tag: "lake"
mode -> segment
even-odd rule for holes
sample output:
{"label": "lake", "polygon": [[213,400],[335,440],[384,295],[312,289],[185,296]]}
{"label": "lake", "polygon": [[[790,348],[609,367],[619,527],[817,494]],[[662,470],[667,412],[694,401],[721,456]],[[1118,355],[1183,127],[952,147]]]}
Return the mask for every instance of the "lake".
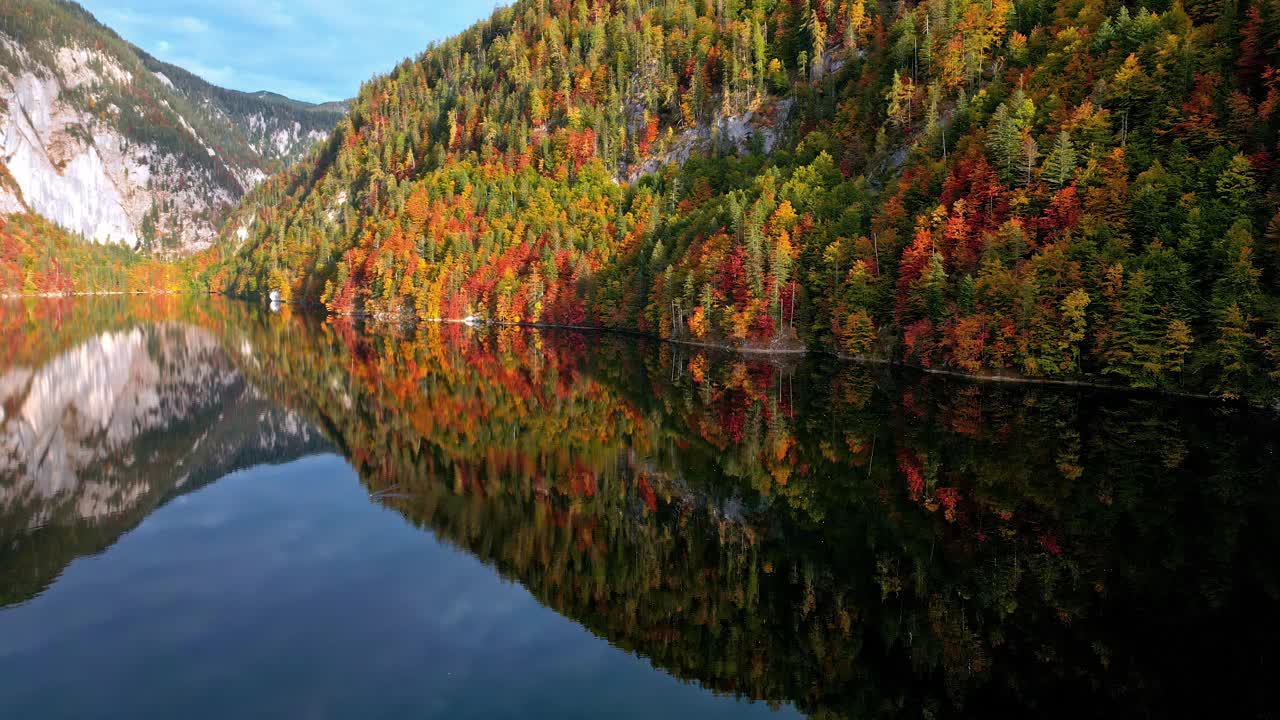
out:
{"label": "lake", "polygon": [[756,717],[1115,717],[1187,715],[1274,717],[1280,698],[1274,679],[1280,668],[1280,426],[1271,416],[1217,403],[1074,388],[987,384],[812,357],[742,357],[613,334],[451,325],[372,327],[218,299],[165,297],[46,300],[0,304],[0,706],[6,717],[437,717],[441,718]]}

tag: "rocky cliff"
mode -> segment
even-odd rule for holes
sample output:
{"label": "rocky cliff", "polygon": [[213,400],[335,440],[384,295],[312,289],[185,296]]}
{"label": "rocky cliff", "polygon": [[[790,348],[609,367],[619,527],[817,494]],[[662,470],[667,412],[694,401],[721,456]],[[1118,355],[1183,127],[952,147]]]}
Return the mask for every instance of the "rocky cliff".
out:
{"label": "rocky cliff", "polygon": [[181,252],[198,250],[211,243],[227,210],[267,175],[305,154],[316,141],[323,139],[342,112],[338,105],[314,106],[267,93],[249,94],[217,88],[181,69],[152,58],[115,35],[76,4],[53,0],[0,1],[0,164],[0,212],[34,211],[87,238],[158,251]]}

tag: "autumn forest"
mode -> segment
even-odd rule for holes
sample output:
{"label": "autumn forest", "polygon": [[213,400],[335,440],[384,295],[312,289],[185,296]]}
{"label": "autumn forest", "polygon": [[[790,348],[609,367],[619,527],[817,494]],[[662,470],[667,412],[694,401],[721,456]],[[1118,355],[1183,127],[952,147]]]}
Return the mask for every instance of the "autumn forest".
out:
{"label": "autumn forest", "polygon": [[365,85],[333,133],[305,159],[258,185],[225,219],[220,240],[196,256],[165,262],[80,241],[34,215],[11,215],[0,232],[0,286],[5,294],[147,291],[214,292],[321,307],[331,313],[409,320],[478,318],[497,322],[627,329],[670,339],[749,350],[818,351],[965,374],[1091,382],[1272,403],[1280,396],[1280,6],[1272,0],[1241,2],[926,0],[915,4],[836,0],[521,0]]}
{"label": "autumn forest", "polygon": [[[875,718],[1265,716],[1278,706],[1280,366],[1280,0],[517,0],[364,83],[350,102],[219,87],[131,44],[161,22],[119,0],[86,9],[71,0],[0,0],[0,214],[0,615],[0,698],[28,717],[287,715],[469,717]],[[244,9],[189,3],[191,37],[257,42]],[[367,1],[277,4],[299,38]],[[89,12],[119,19],[128,41]],[[355,40],[340,65],[360,69]]]}
{"label": "autumn forest", "polygon": [[286,301],[321,304],[332,313],[423,319],[479,317],[495,321],[633,329],[667,338],[753,349],[811,349],[971,374],[1081,380],[1267,402],[1280,384],[1280,9],[1274,2],[1084,2],[929,0],[915,4],[830,0],[678,2],[524,0],[366,85],[329,142],[302,163],[262,184],[227,221],[222,243],[191,262],[199,287],[251,297],[278,291]]}

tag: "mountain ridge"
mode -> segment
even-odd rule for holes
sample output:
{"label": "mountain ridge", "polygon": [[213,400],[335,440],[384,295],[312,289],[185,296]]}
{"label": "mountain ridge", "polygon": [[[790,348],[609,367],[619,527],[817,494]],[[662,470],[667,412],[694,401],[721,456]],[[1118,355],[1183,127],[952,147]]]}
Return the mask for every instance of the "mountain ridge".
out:
{"label": "mountain ridge", "polygon": [[75,3],[64,0],[6,0],[0,4],[0,141],[7,180],[0,196],[0,211],[40,213],[73,233],[98,242],[116,242],[159,253],[186,253],[206,247],[213,241],[224,214],[256,183],[299,157],[326,135],[341,114],[341,105],[314,106],[299,101],[267,99],[213,86],[185,70],[158,60],[130,44]]}

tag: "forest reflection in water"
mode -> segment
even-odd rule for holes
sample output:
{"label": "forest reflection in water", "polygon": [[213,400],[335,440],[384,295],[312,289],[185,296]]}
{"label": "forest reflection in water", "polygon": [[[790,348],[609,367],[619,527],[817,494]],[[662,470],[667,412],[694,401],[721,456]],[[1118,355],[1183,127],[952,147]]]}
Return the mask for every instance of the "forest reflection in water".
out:
{"label": "forest reflection in water", "polygon": [[797,708],[815,717],[968,715],[1018,711],[1050,716],[1240,711],[1254,716],[1276,708],[1278,577],[1273,557],[1280,545],[1276,423],[1240,408],[1153,396],[974,383],[813,358],[787,361],[724,355],[608,334],[428,324],[417,328],[368,328],[226,301],[169,299],[157,303],[72,301],[6,307],[0,331],[16,350],[0,372],[0,603],[23,603],[43,592],[74,557],[100,551],[162,504],[237,469],[335,450],[353,467],[371,498],[525,588],[542,604],[668,673],[713,691]]}

